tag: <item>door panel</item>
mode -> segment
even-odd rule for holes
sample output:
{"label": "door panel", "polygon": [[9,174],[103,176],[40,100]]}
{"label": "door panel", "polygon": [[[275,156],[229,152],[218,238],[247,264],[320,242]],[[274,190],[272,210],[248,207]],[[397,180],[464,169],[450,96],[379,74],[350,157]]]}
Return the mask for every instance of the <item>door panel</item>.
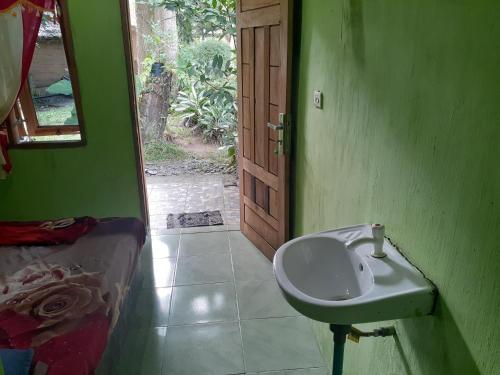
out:
{"label": "door panel", "polygon": [[241,7],[242,11],[245,11],[252,10],[269,6],[279,4],[279,0],[241,0]]}
{"label": "door panel", "polygon": [[272,259],[276,249],[288,239],[289,224],[288,209],[289,150],[287,146],[290,125],[286,120],[290,111],[289,105],[291,56],[291,0],[239,0],[237,18],[238,38],[238,85],[240,150],[239,159],[241,210],[241,231],[267,256]]}

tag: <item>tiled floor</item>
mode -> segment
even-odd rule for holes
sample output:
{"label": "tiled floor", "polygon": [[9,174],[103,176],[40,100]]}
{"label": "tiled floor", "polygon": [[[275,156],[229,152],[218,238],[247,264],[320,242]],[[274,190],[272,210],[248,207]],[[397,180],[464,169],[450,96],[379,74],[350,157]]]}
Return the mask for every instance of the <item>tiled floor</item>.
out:
{"label": "tiled floor", "polygon": [[167,218],[168,214],[188,213],[220,210],[225,224],[226,225],[238,226],[240,216],[239,197],[239,191],[237,186],[225,186],[226,178],[222,175],[205,175],[201,176],[185,176],[147,177],[147,188],[152,235],[156,235],[167,234],[173,232],[167,229]]}
{"label": "tiled floor", "polygon": [[152,249],[145,248],[147,261],[145,267],[148,275],[141,290],[140,299],[134,308],[136,327],[128,333],[125,345],[130,356],[120,359],[117,374],[152,375],[217,375],[267,373],[271,375],[323,375],[327,373],[316,341],[309,322],[290,307],[282,297],[274,280],[271,263],[238,231],[205,232],[207,228],[200,228],[198,233],[187,233],[153,236]]}

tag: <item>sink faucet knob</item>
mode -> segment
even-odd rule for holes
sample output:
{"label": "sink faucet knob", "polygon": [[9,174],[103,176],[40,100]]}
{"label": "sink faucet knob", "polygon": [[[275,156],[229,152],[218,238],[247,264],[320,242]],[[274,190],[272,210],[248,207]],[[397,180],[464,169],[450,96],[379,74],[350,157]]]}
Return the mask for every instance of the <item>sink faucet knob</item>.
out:
{"label": "sink faucet knob", "polygon": [[385,230],[385,226],[381,224],[372,224],[372,232],[374,240],[374,249],[372,253],[372,256],[376,258],[384,258],[387,254],[383,251],[383,247]]}
{"label": "sink faucet knob", "polygon": [[385,230],[385,226],[380,224],[372,224],[371,228],[372,228],[372,238],[360,238],[349,241],[345,243],[346,249],[353,249],[361,245],[366,244],[373,244],[373,251],[371,255],[376,258],[384,258],[387,254],[383,250],[384,238]]}

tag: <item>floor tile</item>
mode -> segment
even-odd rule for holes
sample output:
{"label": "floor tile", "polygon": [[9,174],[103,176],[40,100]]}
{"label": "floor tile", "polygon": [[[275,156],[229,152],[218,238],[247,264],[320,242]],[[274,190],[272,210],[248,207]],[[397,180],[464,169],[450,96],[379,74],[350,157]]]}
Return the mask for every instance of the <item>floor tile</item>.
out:
{"label": "floor tile", "polygon": [[325,368],[309,368],[305,369],[286,370],[278,371],[266,372],[254,373],[247,373],[247,375],[329,375],[329,371]]}
{"label": "floor tile", "polygon": [[233,281],[233,276],[230,253],[224,254],[214,254],[199,256],[185,257],[179,258],[177,266],[174,285],[178,286],[183,285],[203,284]]}
{"label": "floor tile", "polygon": [[237,313],[235,289],[233,283],[224,283],[222,284],[216,284],[198,285],[174,287],[173,292],[169,325],[193,324],[215,322],[236,321],[238,318]]}
{"label": "floor tile", "polygon": [[230,247],[232,252],[254,252],[259,250],[240,232],[230,232],[229,235]]}
{"label": "floor tile", "polygon": [[162,365],[165,349],[166,326],[161,328],[141,329],[133,329],[128,332],[124,343],[123,352],[124,355],[120,357],[114,372],[118,375],[143,375],[160,374],[162,370]]}
{"label": "floor tile", "polygon": [[316,340],[309,323],[305,317],[290,317],[288,318],[258,319],[256,320],[245,320],[241,322],[245,360],[247,372],[259,372],[290,369],[318,367],[323,367],[324,365]]}
{"label": "floor tile", "polygon": [[227,226],[225,225],[215,225],[211,226],[195,227],[187,228],[183,228],[181,229],[181,233],[186,234],[201,233],[220,232],[227,231]]}
{"label": "floor tile", "polygon": [[269,280],[274,279],[274,276],[272,268],[272,264],[261,252],[254,248],[253,250],[246,252],[240,251],[232,252],[232,256],[234,268],[235,278],[240,281],[257,280]]}
{"label": "floor tile", "polygon": [[179,245],[180,237],[179,235],[168,235],[164,236],[156,236],[151,239],[152,245],[152,253],[154,259],[166,258],[177,257],[178,249]]}
{"label": "floor tile", "polygon": [[154,288],[152,289],[145,289],[138,292],[137,303],[130,307],[132,311],[131,314],[135,327],[145,328],[167,326],[169,317],[172,288]]}
{"label": "floor tile", "polygon": [[181,236],[180,249],[180,256],[192,256],[209,254],[224,253],[229,252],[229,241],[227,232],[214,232],[212,233],[184,234]]}
{"label": "floor tile", "polygon": [[142,287],[144,288],[165,287],[169,287],[173,285],[174,272],[176,259],[174,258],[165,258],[163,259],[153,259],[151,263],[144,265],[145,273]]}
{"label": "floor tile", "polygon": [[238,305],[241,319],[267,318],[276,317],[287,317],[300,315],[296,310],[291,307],[281,294],[278,286],[274,280],[255,280],[250,281],[237,281],[236,286]]}
{"label": "floor tile", "polygon": [[178,228],[168,229],[166,226],[162,228],[154,228],[152,226],[150,231],[152,237],[165,235],[180,234],[181,232],[180,228]]}
{"label": "floor tile", "polygon": [[223,211],[222,215],[223,217],[224,223],[229,224],[236,224],[240,223],[240,213],[239,209],[237,210],[232,210],[234,211],[229,210]]}
{"label": "floor tile", "polygon": [[150,215],[149,220],[150,218],[150,227],[153,229],[158,229],[167,228],[167,219],[168,213],[164,213],[166,214],[160,214]]}
{"label": "floor tile", "polygon": [[163,187],[165,188],[156,188],[152,190],[148,194],[148,202],[157,202],[168,201],[174,199],[181,200],[179,199],[185,198],[187,193],[187,189],[182,190],[176,189],[170,189]]}
{"label": "floor tile", "polygon": [[165,363],[162,374],[165,375],[219,375],[243,373],[244,369],[242,347],[239,327],[237,323],[224,323],[222,324],[210,324],[190,326],[169,327],[166,342],[166,350]]}

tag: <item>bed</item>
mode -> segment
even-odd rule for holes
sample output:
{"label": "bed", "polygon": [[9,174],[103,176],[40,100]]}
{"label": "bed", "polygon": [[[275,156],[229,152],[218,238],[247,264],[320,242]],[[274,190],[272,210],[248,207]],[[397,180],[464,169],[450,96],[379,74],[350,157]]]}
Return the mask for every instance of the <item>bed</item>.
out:
{"label": "bed", "polygon": [[113,219],[95,220],[91,218],[80,218],[54,222],[0,223],[0,307],[0,348],[21,349],[33,349],[31,373],[38,375],[93,375],[98,367],[109,340],[119,321],[126,297],[129,293],[145,238],[144,226],[141,221],[134,219]]}

